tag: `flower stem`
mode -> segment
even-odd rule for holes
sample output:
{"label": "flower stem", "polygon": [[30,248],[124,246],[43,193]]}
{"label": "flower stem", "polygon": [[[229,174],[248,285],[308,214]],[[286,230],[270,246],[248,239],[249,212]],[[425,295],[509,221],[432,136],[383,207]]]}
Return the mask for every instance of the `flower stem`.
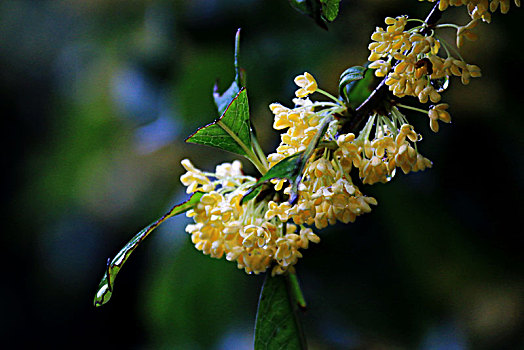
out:
{"label": "flower stem", "polygon": [[289,298],[293,312],[294,319],[299,335],[300,349],[307,349],[307,345],[303,327],[298,312],[298,306],[302,309],[306,308],[306,303],[297,278],[296,273],[291,273],[291,272],[287,274],[286,273],[287,290]]}
{"label": "flower stem", "polygon": [[399,103],[395,105],[398,107],[399,107],[411,110],[420,112],[424,114],[427,114],[428,112],[429,111],[418,108],[407,105],[401,104]]}
{"label": "flower stem", "polygon": [[340,103],[340,99],[339,101],[336,97],[329,93],[321,89],[316,88],[318,89],[315,91],[324,95],[334,101],[338,104]]}

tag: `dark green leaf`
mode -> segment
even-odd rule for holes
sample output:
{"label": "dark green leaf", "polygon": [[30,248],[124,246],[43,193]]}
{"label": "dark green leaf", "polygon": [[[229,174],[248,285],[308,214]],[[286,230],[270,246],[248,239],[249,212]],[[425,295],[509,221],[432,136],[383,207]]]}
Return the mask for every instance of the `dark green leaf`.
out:
{"label": "dark green leaf", "polygon": [[221,117],[210,124],[199,129],[187,138],[185,142],[200,144],[215,147],[247,157],[252,157],[253,153],[251,146],[251,128],[249,116],[249,109],[246,89],[242,88],[235,98],[231,102]]}
{"label": "dark green leaf", "polygon": [[345,100],[351,108],[355,109],[368,98],[371,93],[379,83],[379,79],[376,78],[374,74],[374,70],[363,66],[354,66],[343,72],[340,78],[339,85],[339,93]]}
{"label": "dark green leaf", "polygon": [[254,350],[279,349],[305,349],[306,345],[297,313],[297,307],[295,302],[291,298],[291,294],[287,282],[287,277],[279,276],[272,277],[267,273],[259,301],[255,329]]}
{"label": "dark green leaf", "polygon": [[191,196],[189,200],[183,203],[176,205],[160,218],[146,227],[134,236],[120,251],[112,260],[108,260],[106,271],[99,285],[97,293],[94,300],[94,305],[98,307],[108,302],[112,295],[114,285],[114,281],[118,273],[131,254],[146,237],[157,227],[163,222],[169,218],[187,211],[199,202],[203,194],[202,192],[196,192]]}
{"label": "dark green leaf", "polygon": [[310,17],[314,19],[317,24],[322,28],[327,29],[326,23],[322,13],[322,5],[320,0],[289,0],[290,5],[295,9],[301,13]]}
{"label": "dark green leaf", "polygon": [[331,22],[335,20],[338,15],[339,10],[339,6],[340,0],[319,0],[322,4],[322,16],[326,21]]}
{"label": "dark green leaf", "polygon": [[269,169],[267,173],[260,178],[250,189],[243,197],[241,203],[248,201],[254,198],[259,194],[262,185],[272,179],[288,179],[292,183],[299,174],[300,168],[299,161],[303,152],[299,152],[282,160]]}

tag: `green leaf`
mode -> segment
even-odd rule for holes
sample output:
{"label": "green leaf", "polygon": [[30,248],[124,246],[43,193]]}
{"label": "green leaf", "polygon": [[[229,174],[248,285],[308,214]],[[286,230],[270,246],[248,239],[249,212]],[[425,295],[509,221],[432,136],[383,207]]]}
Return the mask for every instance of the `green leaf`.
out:
{"label": "green leaf", "polygon": [[288,179],[292,183],[299,173],[300,169],[298,161],[303,153],[304,152],[299,152],[282,160],[269,169],[267,173],[262,176],[249,190],[244,196],[241,201],[241,204],[254,198],[260,193],[262,187],[261,186],[266,183],[272,179]]}
{"label": "green leaf", "polygon": [[331,22],[335,20],[338,15],[339,11],[339,6],[340,0],[319,0],[322,4],[322,16],[326,21]]}
{"label": "green leaf", "polygon": [[366,100],[374,89],[378,84],[380,80],[375,77],[373,68],[372,70],[364,66],[354,66],[343,72],[339,81],[339,93],[345,100],[351,108],[355,109]]}
{"label": "green leaf", "polygon": [[249,109],[246,89],[242,88],[226,109],[222,116],[213,122],[199,129],[187,138],[185,142],[200,144],[218,148],[250,158],[255,157],[251,145],[251,128],[249,116]]}
{"label": "green leaf", "polygon": [[250,119],[247,92],[245,92],[245,76],[244,71],[240,68],[238,58],[239,54],[240,36],[240,29],[238,29],[235,38],[235,52],[234,57],[235,79],[226,91],[222,95],[218,91],[218,86],[216,83],[213,90],[213,97],[220,118],[209,124],[199,129],[187,138],[186,142],[201,144],[218,148],[244,156],[250,160],[261,173],[264,173],[267,169],[266,157],[262,153],[256,136],[255,129]]}
{"label": "green leaf", "polygon": [[189,200],[183,203],[176,205],[160,218],[146,227],[134,236],[120,251],[112,260],[108,259],[106,271],[99,285],[94,301],[94,305],[98,307],[108,302],[112,295],[114,285],[114,281],[118,273],[129,257],[143,240],[156,228],[163,222],[169,218],[187,211],[192,208],[198,203],[203,195],[203,192],[196,192],[191,196]]}
{"label": "green leaf", "polygon": [[255,329],[254,350],[279,349],[305,349],[306,345],[297,313],[298,309],[292,293],[289,288],[287,277],[279,275],[272,277],[267,273],[262,289],[259,301],[257,313]]}
{"label": "green leaf", "polygon": [[290,5],[297,11],[314,19],[317,24],[324,29],[328,29],[326,23],[325,19],[322,13],[322,5],[320,0],[289,0]]}

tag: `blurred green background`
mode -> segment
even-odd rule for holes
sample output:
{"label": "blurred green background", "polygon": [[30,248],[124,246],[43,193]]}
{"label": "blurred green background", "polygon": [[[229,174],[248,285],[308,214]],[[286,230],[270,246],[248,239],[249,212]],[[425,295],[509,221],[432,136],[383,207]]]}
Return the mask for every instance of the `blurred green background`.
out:
{"label": "blurred green background", "polygon": [[[211,92],[216,79],[223,91],[233,78],[233,45],[236,28],[242,28],[240,63],[247,71],[250,106],[263,148],[268,154],[279,142],[278,132],[271,130],[272,116],[267,106],[277,101],[290,106],[294,90],[293,77],[306,71],[313,74],[323,89],[336,94],[339,75],[349,66],[365,63],[370,35],[384,17],[405,14],[423,19],[432,4],[410,0],[343,0],[339,18],[325,31],[292,9],[285,0],[92,1],[0,1],[0,103],[4,121],[4,199],[6,207],[1,238],[3,275],[1,288],[0,339],[10,347],[177,349],[251,349],[257,301],[264,276],[249,276],[227,261],[210,259],[195,250],[183,228],[188,221],[184,216],[169,220],[137,250],[118,277],[112,302],[95,310],[92,301],[107,258],[113,255],[137,232],[187,196],[179,182],[181,158],[190,157],[198,168],[212,170],[217,162],[233,160],[233,155],[182,142],[187,135],[216,117]],[[465,60],[482,66],[483,76],[465,87],[455,80],[443,99],[450,103],[453,123],[433,134],[424,115],[409,116],[424,139],[419,148],[435,165],[423,173],[399,175],[388,185],[361,186],[363,193],[376,197],[380,205],[353,224],[337,226],[321,232],[322,242],[308,250],[297,268],[309,306],[303,318],[310,349],[524,349],[522,229],[523,158],[522,113],[524,52],[522,48],[522,9],[513,8],[508,15],[495,14],[492,24],[478,26],[479,41],[465,44]],[[444,17],[466,24],[464,9],[453,9]],[[248,173],[254,170],[244,162]]]}

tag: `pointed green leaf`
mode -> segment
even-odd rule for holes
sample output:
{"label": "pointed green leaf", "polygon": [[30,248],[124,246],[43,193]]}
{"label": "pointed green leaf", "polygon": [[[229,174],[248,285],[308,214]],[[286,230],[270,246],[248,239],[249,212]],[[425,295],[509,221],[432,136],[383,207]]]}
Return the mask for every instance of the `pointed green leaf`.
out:
{"label": "pointed green leaf", "polygon": [[196,192],[191,196],[189,200],[183,203],[176,205],[160,218],[146,227],[134,236],[120,251],[112,260],[108,259],[106,271],[99,285],[94,301],[94,305],[98,307],[108,302],[111,297],[113,291],[114,281],[118,273],[131,254],[146,237],[157,227],[163,222],[169,218],[187,211],[199,202],[203,194],[202,192]]}
{"label": "pointed green leaf", "polygon": [[187,138],[185,142],[200,144],[215,147],[250,158],[254,155],[251,146],[251,129],[249,117],[249,109],[246,89],[242,88],[235,98],[231,102],[222,116],[212,123],[199,129]]}
{"label": "pointed green leaf", "polygon": [[339,85],[339,93],[352,108],[355,109],[366,100],[378,84],[380,80],[375,77],[373,69],[369,69],[364,66],[354,66],[343,72],[340,78]]}
{"label": "pointed green leaf", "polygon": [[331,22],[335,20],[338,15],[339,11],[339,6],[340,0],[319,0],[322,4],[322,16],[326,21]]}
{"label": "pointed green leaf", "polygon": [[287,277],[279,275],[272,277],[267,273],[262,289],[259,301],[257,313],[255,329],[254,350],[285,349],[305,349],[306,345],[297,313],[297,306],[296,302],[292,300],[292,293],[289,288],[287,281]]}

